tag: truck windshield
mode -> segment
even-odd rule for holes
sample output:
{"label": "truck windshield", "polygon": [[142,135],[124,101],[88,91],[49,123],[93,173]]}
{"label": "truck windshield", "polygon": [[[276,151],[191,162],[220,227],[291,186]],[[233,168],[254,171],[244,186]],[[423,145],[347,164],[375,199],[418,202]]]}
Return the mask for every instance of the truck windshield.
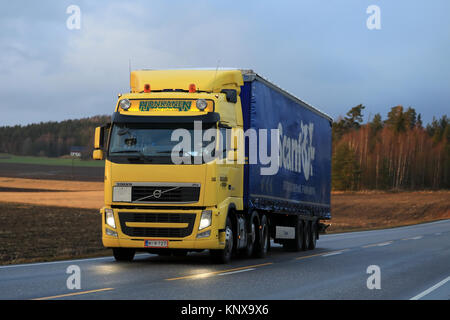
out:
{"label": "truck windshield", "polygon": [[[189,145],[190,149],[183,148],[183,151],[178,151],[177,155],[185,159],[192,160],[180,164],[195,164],[194,157],[201,156],[208,146],[215,141],[215,137],[208,141],[194,141],[194,124],[175,125],[171,124],[150,124],[118,123],[113,125],[109,145],[108,159],[113,162],[124,163],[140,163],[163,164],[173,164],[172,158],[172,154],[181,140],[177,138],[172,141],[172,133],[178,129],[184,129],[183,131],[190,139],[184,146]],[[215,128],[217,124],[204,124],[202,130],[211,129]],[[205,163],[202,159],[200,163]]]}

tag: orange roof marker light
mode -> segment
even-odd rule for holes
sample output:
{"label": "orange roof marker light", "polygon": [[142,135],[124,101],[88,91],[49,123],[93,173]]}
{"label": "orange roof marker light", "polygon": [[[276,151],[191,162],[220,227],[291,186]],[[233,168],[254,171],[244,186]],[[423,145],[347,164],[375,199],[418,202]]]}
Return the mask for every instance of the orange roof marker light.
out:
{"label": "orange roof marker light", "polygon": [[144,87],[144,93],[150,93],[151,91],[151,89],[150,84],[145,84]]}
{"label": "orange roof marker light", "polygon": [[196,85],[192,83],[189,85],[189,92],[191,93],[195,93],[196,91]]}

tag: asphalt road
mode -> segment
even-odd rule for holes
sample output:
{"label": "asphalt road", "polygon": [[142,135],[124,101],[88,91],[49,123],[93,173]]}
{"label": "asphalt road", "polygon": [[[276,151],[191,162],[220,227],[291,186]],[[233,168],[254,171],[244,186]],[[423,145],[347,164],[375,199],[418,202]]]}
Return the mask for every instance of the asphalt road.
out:
{"label": "asphalt road", "polygon": [[[275,244],[266,259],[234,259],[230,265],[218,265],[210,264],[208,253],[192,253],[184,258],[138,254],[132,263],[116,263],[112,257],[7,266],[0,267],[0,299],[213,299],[370,299],[450,299],[450,220],[393,229],[327,235],[320,237],[317,250],[302,252],[287,252]],[[67,268],[73,264],[80,268],[80,289],[69,290],[67,286]],[[369,266],[378,266],[379,273],[367,272]],[[369,289],[367,283],[370,276],[369,284],[379,284],[380,288]],[[379,274],[379,282],[372,280]]]}

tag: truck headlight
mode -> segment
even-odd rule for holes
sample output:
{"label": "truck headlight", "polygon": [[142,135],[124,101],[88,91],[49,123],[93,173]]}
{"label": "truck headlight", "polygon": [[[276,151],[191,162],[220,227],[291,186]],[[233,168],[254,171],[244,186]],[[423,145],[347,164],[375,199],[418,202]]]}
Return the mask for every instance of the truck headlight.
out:
{"label": "truck headlight", "polygon": [[210,226],[212,221],[212,211],[210,210],[206,210],[202,212],[199,226],[199,230],[201,230]]}
{"label": "truck headlight", "polygon": [[107,225],[115,229],[116,228],[114,216],[114,213],[112,209],[105,209],[105,221]]}

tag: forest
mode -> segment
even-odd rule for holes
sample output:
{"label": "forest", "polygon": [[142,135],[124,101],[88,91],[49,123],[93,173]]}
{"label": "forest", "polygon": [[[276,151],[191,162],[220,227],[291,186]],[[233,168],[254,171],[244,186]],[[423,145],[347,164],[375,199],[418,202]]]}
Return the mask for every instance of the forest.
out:
{"label": "forest", "polygon": [[[361,104],[350,109],[346,114],[333,122],[332,131],[333,150],[332,157],[332,190],[425,190],[448,189],[450,185],[450,124],[446,114],[439,119],[434,118],[431,123],[424,125],[420,116],[412,107],[394,106],[384,120],[380,114],[376,114],[363,124],[363,111],[365,107]],[[85,147],[84,159],[90,158],[93,145],[94,128],[110,121],[110,116],[95,116],[89,118],[32,124],[24,126],[18,125],[14,126],[0,127],[0,153],[28,156],[39,156],[56,157],[67,156],[73,146]]]}
{"label": "forest", "polygon": [[24,156],[35,156],[58,157],[69,155],[71,147],[77,146],[86,147],[86,151],[83,155],[84,158],[89,157],[93,148],[93,137],[95,127],[102,125],[110,121],[111,116],[94,116],[94,117],[72,120],[67,120],[59,122],[45,122],[23,126],[19,125],[13,126],[0,127],[0,153],[5,153]]}
{"label": "forest", "polygon": [[433,118],[432,122],[424,127],[420,114],[410,107],[406,109],[402,106],[393,106],[384,121],[380,114],[376,114],[368,122],[363,124],[363,105],[352,107],[345,117],[341,117],[333,123],[332,187],[335,190],[406,190],[449,189],[450,161],[450,125],[446,114],[439,119]]}

